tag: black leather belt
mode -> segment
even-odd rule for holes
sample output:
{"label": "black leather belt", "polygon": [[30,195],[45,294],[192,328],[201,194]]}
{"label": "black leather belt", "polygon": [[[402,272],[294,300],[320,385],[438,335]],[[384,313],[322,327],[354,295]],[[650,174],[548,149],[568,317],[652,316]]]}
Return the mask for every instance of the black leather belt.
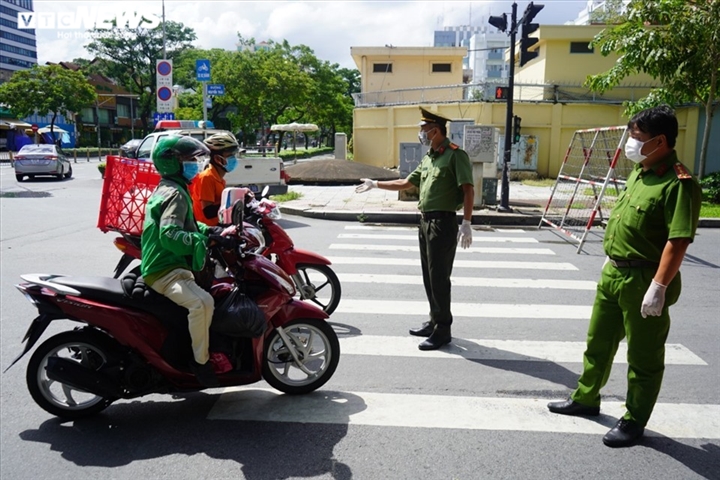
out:
{"label": "black leather belt", "polygon": [[445,218],[456,217],[457,213],[449,211],[432,211],[430,212],[421,212],[421,216],[423,220],[429,220]]}
{"label": "black leather belt", "polygon": [[609,261],[614,267],[619,268],[657,268],[659,263],[650,261],[642,260],[617,260],[610,258]]}

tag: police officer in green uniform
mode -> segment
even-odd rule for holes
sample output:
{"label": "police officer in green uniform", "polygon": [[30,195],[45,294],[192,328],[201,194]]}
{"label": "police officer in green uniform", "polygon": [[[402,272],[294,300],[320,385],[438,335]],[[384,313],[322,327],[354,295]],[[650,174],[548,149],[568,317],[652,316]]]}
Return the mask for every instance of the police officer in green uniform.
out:
{"label": "police officer in green uniform", "polygon": [[[355,191],[359,193],[374,188],[398,191],[415,187],[419,188],[419,208],[421,215],[419,230],[419,244],[424,287],[430,306],[429,320],[419,328],[410,329],[410,334],[428,338],[417,346],[422,350],[436,350],[451,341],[451,326],[453,319],[451,311],[451,285],[450,278],[458,241],[462,248],[468,248],[472,241],[471,221],[474,195],[472,168],[467,153],[448,140],[446,126],[449,119],[421,108],[421,117],[419,139],[422,144],[431,147],[420,164],[407,178],[390,181],[377,181],[365,178]],[[463,209],[463,220],[458,228],[457,212],[461,205]]]}
{"label": "police officer in green uniform", "polygon": [[680,267],[689,244],[693,241],[697,227],[701,202],[701,190],[697,181],[678,160],[674,147],[678,131],[678,123],[673,111],[668,106],[660,106],[639,112],[628,122],[629,138],[625,146],[626,157],[637,163],[609,218],[603,244],[608,258],[603,266],[590,321],[584,358],[584,368],[576,389],[566,401],[548,403],[551,413],[598,416],[601,402],[600,391],[607,381],[618,345],[623,337],[627,338],[628,387],[625,414],[603,438],[605,445],[612,447],[633,446],[642,436],[660,391],[664,369],[665,344],[670,325],[668,307],[678,300],[681,289]]}

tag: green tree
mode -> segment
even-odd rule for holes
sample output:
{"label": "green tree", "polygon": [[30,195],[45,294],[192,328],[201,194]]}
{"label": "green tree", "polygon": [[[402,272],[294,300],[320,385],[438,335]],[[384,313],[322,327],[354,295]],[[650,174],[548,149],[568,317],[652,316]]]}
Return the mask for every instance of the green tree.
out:
{"label": "green tree", "polygon": [[[90,31],[92,41],[84,47],[99,60],[99,68],[104,75],[114,79],[133,93],[140,95],[140,116],[146,131],[148,127],[148,120],[156,106],[156,60],[163,58],[163,30],[161,25],[151,29],[139,26],[134,28],[125,27],[121,28],[115,27],[111,29],[95,28]],[[165,21],[165,47],[168,59],[175,59],[180,53],[189,48],[196,37],[194,30],[177,22]]]}
{"label": "green tree", "polygon": [[29,116],[36,112],[40,114],[52,114],[50,128],[54,136],[54,125],[58,114],[77,113],[83,108],[93,104],[97,97],[93,88],[82,73],[66,69],[58,65],[49,65],[45,66],[35,65],[32,69],[16,71],[8,81],[0,85],[0,94],[1,102],[11,110],[12,114],[20,118]]}
{"label": "green tree", "polygon": [[629,116],[644,108],[661,103],[679,105],[698,102],[704,106],[706,115],[705,129],[703,134],[698,173],[699,178],[704,177],[705,166],[713,116],[716,106],[718,75],[720,71],[720,0],[634,0],[628,5],[625,21],[617,26],[605,29],[597,35],[593,42],[605,56],[616,52],[619,56],[618,61],[608,72],[588,77],[587,84],[592,90],[602,93],[615,87],[627,76],[640,72],[646,73],[660,81],[663,87],[651,91],[648,96],[635,103],[627,102],[625,114]]}
{"label": "green tree", "polygon": [[601,7],[594,10],[590,13],[590,24],[616,24],[621,23],[625,20],[624,13],[624,0],[605,0]]}

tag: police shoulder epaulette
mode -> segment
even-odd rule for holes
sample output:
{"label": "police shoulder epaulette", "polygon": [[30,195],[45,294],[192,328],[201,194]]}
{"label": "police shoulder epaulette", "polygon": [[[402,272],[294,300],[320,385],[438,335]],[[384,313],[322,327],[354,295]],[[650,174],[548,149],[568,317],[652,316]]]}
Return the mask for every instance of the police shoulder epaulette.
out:
{"label": "police shoulder epaulette", "polygon": [[692,178],[692,176],[683,164],[678,162],[679,163],[675,163],[673,167],[676,174],[677,178],[683,180]]}
{"label": "police shoulder epaulette", "polygon": [[449,145],[449,149],[450,148],[454,150],[460,149],[458,145],[451,142]]}

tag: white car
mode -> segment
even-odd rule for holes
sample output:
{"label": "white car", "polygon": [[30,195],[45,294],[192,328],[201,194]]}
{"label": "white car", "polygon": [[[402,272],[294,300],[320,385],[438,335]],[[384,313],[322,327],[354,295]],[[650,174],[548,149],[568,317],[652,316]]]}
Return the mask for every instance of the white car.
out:
{"label": "white car", "polygon": [[21,182],[26,176],[32,179],[36,176],[54,176],[59,179],[72,177],[72,166],[70,161],[65,155],[60,148],[55,145],[49,144],[30,144],[22,147],[18,153],[14,158],[14,168],[17,181]]}

